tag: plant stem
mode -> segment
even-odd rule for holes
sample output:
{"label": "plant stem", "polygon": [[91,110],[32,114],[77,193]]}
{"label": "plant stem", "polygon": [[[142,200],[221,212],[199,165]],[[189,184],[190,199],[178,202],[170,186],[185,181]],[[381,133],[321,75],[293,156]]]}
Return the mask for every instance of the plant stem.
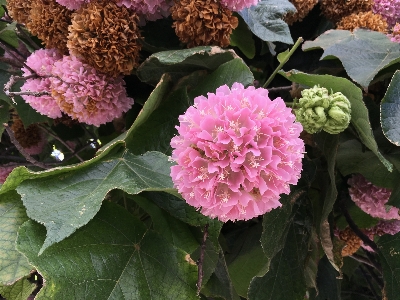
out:
{"label": "plant stem", "polygon": [[202,285],[203,275],[203,268],[204,258],[206,247],[206,242],[208,235],[208,230],[209,224],[206,224],[204,228],[203,238],[200,251],[200,256],[198,262],[198,273],[197,292],[197,296],[198,294],[199,296]]}
{"label": "plant stem", "polygon": [[275,87],[267,89],[271,92],[275,92],[280,91],[293,89],[292,88],[291,84],[290,86]]}
{"label": "plant stem", "polygon": [[304,40],[302,39],[304,38],[300,37],[298,39],[292,48],[281,63],[278,66],[270,76],[266,82],[264,83],[263,88],[266,88],[271,82],[274,78],[278,72],[285,64]]}

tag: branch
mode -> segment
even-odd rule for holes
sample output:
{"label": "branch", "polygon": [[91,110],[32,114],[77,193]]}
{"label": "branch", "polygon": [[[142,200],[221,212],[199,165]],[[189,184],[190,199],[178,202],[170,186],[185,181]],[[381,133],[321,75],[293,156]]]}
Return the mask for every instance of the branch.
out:
{"label": "branch", "polygon": [[208,230],[209,224],[206,224],[204,228],[203,238],[201,246],[200,255],[198,262],[198,281],[196,285],[197,285],[197,296],[198,294],[199,296],[202,285],[203,277],[203,268],[204,258],[206,247],[206,242],[208,235]]}
{"label": "branch", "polygon": [[278,87],[268,88],[268,91],[273,92],[281,91],[284,90],[288,90],[292,89],[292,86],[281,86],[283,87]]}
{"label": "branch", "polygon": [[21,154],[26,158],[26,160],[34,165],[43,169],[49,169],[49,167],[45,164],[36,160],[29,154],[26,151],[20,144],[15,137],[14,132],[12,131],[7,123],[3,123],[3,125],[5,129],[8,134],[11,141],[16,147]]}
{"label": "branch", "polygon": [[22,34],[29,42],[32,47],[36,50],[42,49],[32,40],[32,39],[25,31],[25,29],[24,31],[22,27],[21,29],[21,24],[17,24],[16,27],[17,28],[19,33],[23,33]]}

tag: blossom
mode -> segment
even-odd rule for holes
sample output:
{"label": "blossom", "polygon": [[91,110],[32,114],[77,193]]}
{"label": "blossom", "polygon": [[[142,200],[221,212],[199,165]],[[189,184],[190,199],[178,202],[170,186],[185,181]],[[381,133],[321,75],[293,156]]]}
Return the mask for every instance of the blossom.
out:
{"label": "blossom", "polygon": [[374,226],[373,229],[374,234],[381,236],[385,234],[388,234],[393,235],[399,232],[400,232],[400,220],[380,220],[377,225]]}
{"label": "blossom", "polygon": [[396,22],[400,22],[400,0],[374,0],[374,3],[372,9],[374,13],[382,15],[386,20],[389,26],[389,27],[393,27],[396,23]]}
{"label": "blossom", "polygon": [[295,22],[301,21],[305,18],[318,2],[318,0],[290,0],[291,3],[295,6],[296,10],[296,12],[292,12],[287,14],[284,19],[288,25],[292,25]]}
{"label": "blossom", "polygon": [[65,7],[70,10],[76,10],[80,8],[84,3],[87,3],[91,1],[89,0],[56,0],[57,3]]}
{"label": "blossom", "polygon": [[302,127],[281,98],[270,100],[267,89],[250,87],[245,88],[239,83],[234,83],[231,89],[226,85],[219,87],[215,93],[208,93],[208,97],[201,96],[194,98],[194,104],[179,119],[180,125],[176,127],[179,135],[172,138],[171,145],[173,149],[172,158],[177,164],[171,167],[171,176],[176,187],[188,204],[201,209],[201,213],[212,218],[218,217],[220,221],[235,220],[246,220],[263,214],[282,205],[279,201],[281,193],[288,194],[290,191],[289,184],[296,184],[300,176],[305,143],[299,137]]}
{"label": "blossom", "polygon": [[11,172],[15,167],[15,166],[6,164],[4,165],[0,165],[0,183],[4,183],[6,180],[6,179]]}
{"label": "blossom", "polygon": [[133,99],[127,96],[122,77],[111,77],[99,72],[94,68],[87,64],[83,63],[73,56],[65,56],[60,60],[55,62],[52,71],[54,77],[50,77],[52,94],[56,100],[62,111],[78,121],[97,126],[113,120],[113,119],[122,115],[122,113],[128,111],[133,104]]}
{"label": "blossom", "polygon": [[362,175],[353,175],[348,181],[349,186],[350,184],[349,193],[351,198],[355,203],[359,207],[365,212],[373,217],[385,219],[400,219],[399,213],[399,209],[386,204],[388,201],[391,194],[391,190],[386,188],[377,187],[370,182],[365,179]]}
{"label": "blossom", "polygon": [[236,12],[243,10],[244,8],[248,8],[252,6],[257,4],[260,1],[256,0],[220,0],[221,4],[230,10],[234,11],[238,11]]}
{"label": "blossom", "polygon": [[392,42],[395,42],[400,43],[400,23],[395,23],[397,24],[393,27],[392,32],[391,34],[388,34],[388,36]]}
{"label": "blossom", "polygon": [[[54,49],[39,49],[31,54],[26,61],[26,65],[34,71],[40,76],[47,76],[51,75],[53,64],[63,57]],[[32,95],[22,95],[23,99],[38,112],[51,118],[61,117],[61,111],[57,103],[53,97],[48,95],[45,95],[37,97]],[[50,92],[50,84],[51,86],[50,78],[45,77],[43,78],[31,78],[27,79],[21,89],[24,92],[28,91],[35,92]],[[33,74],[27,67],[22,68],[23,76],[27,77]]]}
{"label": "blossom", "polygon": [[139,16],[143,17],[147,20],[152,21],[166,17],[168,17],[170,13],[169,10],[172,5],[173,5],[174,1],[168,0],[144,0],[146,1],[140,0],[117,0],[116,3],[119,6],[124,6],[131,9],[136,12]]}
{"label": "blossom", "polygon": [[47,137],[45,133],[41,130],[37,124],[30,124],[29,126],[25,127],[22,121],[18,116],[13,116],[13,124],[11,125],[11,129],[14,133],[15,138],[28,154],[32,155],[36,155],[41,153],[44,147],[47,143]]}
{"label": "blossom", "polygon": [[382,16],[378,14],[374,14],[371,10],[367,12],[362,12],[354,13],[348,16],[343,17],[337,24],[337,29],[353,31],[357,28],[363,28],[384,33],[387,33],[388,29],[388,25],[386,21]]}

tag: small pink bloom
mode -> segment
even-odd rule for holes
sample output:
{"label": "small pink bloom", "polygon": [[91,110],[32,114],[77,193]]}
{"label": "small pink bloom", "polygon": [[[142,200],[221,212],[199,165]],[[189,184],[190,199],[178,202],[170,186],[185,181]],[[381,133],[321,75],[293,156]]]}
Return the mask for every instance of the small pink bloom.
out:
{"label": "small pink bloom", "polygon": [[400,22],[400,0],[374,0],[374,3],[372,8],[374,13],[382,15],[386,20],[390,28],[394,26],[396,22]]}
{"label": "small pink bloom", "polygon": [[175,186],[189,204],[200,209],[202,213],[213,218],[218,217],[221,221],[234,220],[247,220],[265,213],[280,206],[280,194],[290,192],[289,184],[296,184],[300,176],[305,143],[299,138],[302,128],[282,99],[278,98],[272,101],[268,96],[268,90],[262,88],[244,87],[239,83],[234,83],[231,89],[225,85],[218,88],[215,93],[208,93],[208,97],[201,96],[194,98],[194,106],[189,107],[185,114],[179,117],[180,125],[176,127],[179,134],[171,140],[172,158],[178,163],[170,169]]}
{"label": "small pink bloom", "polygon": [[56,2],[70,10],[76,10],[80,8],[84,3],[87,3],[91,1],[89,0],[56,0]]}
{"label": "small pink bloom", "polygon": [[170,15],[170,9],[174,2],[175,1],[169,0],[117,0],[117,6],[124,6],[133,10],[138,14],[141,20],[145,19],[149,21],[154,21],[158,19],[161,19]]}
{"label": "small pink bloom", "polygon": [[228,8],[230,10],[238,12],[239,11],[243,10],[244,8],[248,8],[252,6],[257,4],[260,1],[258,0],[221,0],[221,4]]}

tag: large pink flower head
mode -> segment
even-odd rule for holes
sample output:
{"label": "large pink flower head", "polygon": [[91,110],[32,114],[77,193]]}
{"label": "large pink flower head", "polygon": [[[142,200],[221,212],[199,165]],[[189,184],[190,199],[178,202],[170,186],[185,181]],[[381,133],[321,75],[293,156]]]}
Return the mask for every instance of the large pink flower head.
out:
{"label": "large pink flower head", "polygon": [[125,83],[121,77],[114,78],[101,73],[94,68],[87,64],[83,63],[73,56],[65,56],[55,63],[52,72],[55,77],[50,78],[51,84],[52,94],[63,111],[74,119],[92,125],[99,126],[116,118],[121,116],[123,112],[128,111],[134,103],[133,99],[128,97],[124,85]]}
{"label": "large pink flower head", "polygon": [[[51,75],[53,64],[63,57],[54,49],[39,49],[31,54],[27,59],[26,64],[29,67],[40,76],[48,76]],[[48,95],[38,96],[38,97],[31,95],[23,95],[22,98],[38,112],[51,118],[61,117],[61,112],[57,103],[53,97]],[[21,89],[24,92],[28,91],[35,92],[50,92],[50,79],[47,77],[42,78],[31,78],[27,79]],[[25,77],[32,75],[32,73],[28,68],[24,67],[22,70]]]}
{"label": "large pink flower head", "polygon": [[91,1],[89,0],[56,0],[56,2],[70,10],[76,10],[80,8],[84,3],[87,3]]}
{"label": "large pink flower head", "polygon": [[133,10],[143,19],[150,21],[154,21],[158,19],[161,19],[170,15],[170,9],[174,2],[173,0],[117,0],[116,3],[119,6],[124,6]]}
{"label": "large pink flower head", "polygon": [[243,10],[244,8],[248,8],[252,6],[257,4],[260,1],[258,0],[220,0],[221,4],[229,9],[229,10],[238,12],[239,11]]}
{"label": "large pink flower head", "polygon": [[391,194],[391,190],[384,188],[378,187],[374,185],[370,182],[365,179],[362,175],[353,175],[348,181],[349,186],[350,184],[349,193],[351,198],[355,203],[359,207],[365,212],[373,217],[385,219],[400,219],[399,213],[399,209],[385,204],[388,202],[388,201]]}
{"label": "large pink flower head", "polygon": [[389,27],[393,27],[396,23],[396,22],[400,22],[400,0],[374,0],[374,3],[372,8],[374,13],[382,15],[386,20],[389,26]]}
{"label": "large pink flower head", "polygon": [[171,158],[178,163],[171,168],[171,177],[176,187],[188,204],[200,209],[203,214],[222,221],[233,220],[247,220],[265,213],[280,206],[280,194],[290,192],[289,184],[296,184],[300,176],[305,143],[299,137],[302,127],[300,123],[295,122],[295,117],[281,98],[270,100],[266,89],[250,87],[245,88],[239,83],[234,83],[231,89],[226,85],[219,87],[215,93],[208,93],[208,97],[201,96],[194,98],[194,105],[179,117],[180,125],[176,127],[179,134],[171,140],[171,145],[174,149]]}

